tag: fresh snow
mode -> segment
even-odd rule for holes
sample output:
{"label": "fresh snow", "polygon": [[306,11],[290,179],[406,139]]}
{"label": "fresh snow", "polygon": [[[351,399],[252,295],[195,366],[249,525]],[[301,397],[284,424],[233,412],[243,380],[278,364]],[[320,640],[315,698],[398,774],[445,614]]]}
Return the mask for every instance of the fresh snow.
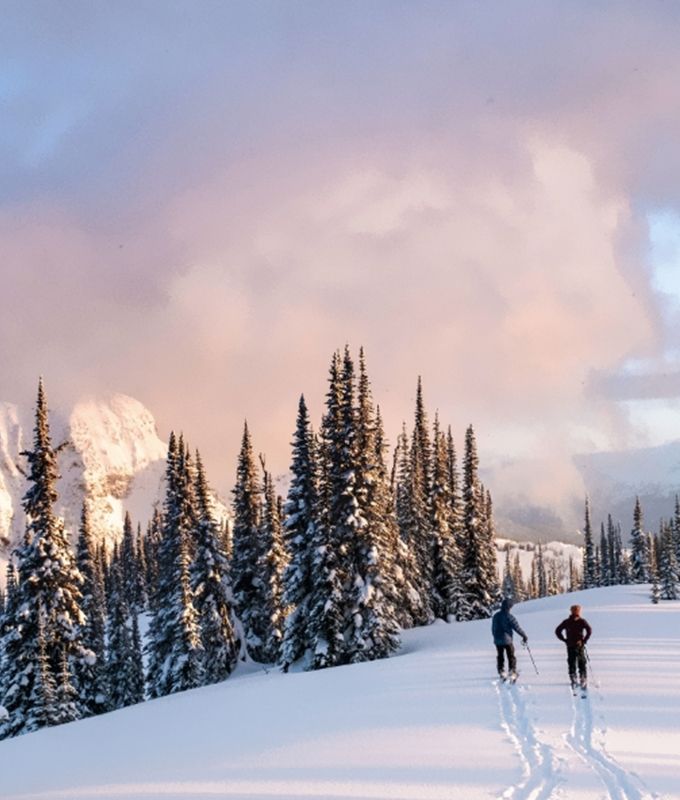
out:
{"label": "fresh snow", "polygon": [[[0,743],[0,796],[5,800],[36,798],[126,798],[132,800],[181,797],[196,800],[219,797],[248,800],[345,800],[474,800],[478,799],[533,800],[555,798],[643,800],[679,798],[680,750],[680,602],[650,604],[648,586],[602,588],[518,604],[514,610],[526,632],[541,675],[535,676],[526,651],[517,647],[521,677],[515,686],[497,685],[489,621],[436,625],[405,632],[401,652],[391,659],[308,673],[279,674],[250,665],[222,683]],[[573,602],[580,602],[595,632],[589,648],[594,673],[588,698],[573,697],[567,683],[565,652],[552,633]]]}

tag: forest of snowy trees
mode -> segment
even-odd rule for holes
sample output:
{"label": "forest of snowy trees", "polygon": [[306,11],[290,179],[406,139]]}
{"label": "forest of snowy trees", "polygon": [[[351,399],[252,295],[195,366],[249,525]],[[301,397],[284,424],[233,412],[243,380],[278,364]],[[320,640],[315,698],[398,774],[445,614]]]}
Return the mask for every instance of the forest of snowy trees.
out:
{"label": "forest of snowy trees", "polygon": [[419,380],[412,431],[403,428],[390,460],[380,411],[373,400],[363,352],[356,363],[347,348],[332,357],[322,424],[314,431],[304,397],[300,398],[292,446],[291,481],[286,499],[279,497],[263,456],[256,458],[248,425],[244,427],[236,474],[231,525],[215,520],[211,493],[199,453],[192,454],[182,436],[171,434],[168,445],[163,506],[154,510],[144,533],[126,516],[122,539],[110,553],[92,537],[86,500],[76,538],[71,536],[55,513],[58,452],[50,438],[47,399],[40,381],[32,449],[26,452],[28,488],[22,501],[26,517],[25,535],[8,562],[5,592],[0,595],[0,739],[100,713],[227,678],[241,659],[279,665],[284,672],[294,663],[307,670],[387,657],[399,647],[399,629],[434,622],[488,617],[499,598],[491,497],[479,480],[476,442],[472,426],[466,431],[462,469],[458,465],[451,429],[428,419]]}
{"label": "forest of snowy trees", "polygon": [[374,404],[363,351],[356,364],[348,348],[332,355],[324,412],[315,431],[304,397],[300,398],[293,438],[288,497],[280,498],[263,456],[256,457],[248,424],[244,426],[237,466],[230,525],[215,519],[212,494],[199,453],[192,453],[182,436],[169,436],[162,508],[150,509],[151,518],[144,531],[126,515],[122,538],[110,553],[92,536],[86,499],[76,536],[71,536],[55,513],[58,451],[51,442],[44,384],[39,384],[32,449],[26,451],[25,535],[8,563],[5,592],[0,594],[0,738],[10,737],[226,679],[241,660],[310,670],[387,657],[399,647],[401,629],[432,623],[436,619],[454,622],[488,617],[503,594],[521,599],[572,589],[632,581],[653,583],[657,597],[675,597],[680,539],[680,508],[655,538],[644,533],[638,503],[629,555],[611,518],[595,546],[587,504],[583,566],[569,565],[568,583],[538,546],[529,582],[507,553],[502,588],[499,583],[491,496],[479,480],[477,446],[472,426],[466,431],[460,468],[451,429],[427,415],[419,379],[412,428],[403,427],[390,458],[379,407]]}

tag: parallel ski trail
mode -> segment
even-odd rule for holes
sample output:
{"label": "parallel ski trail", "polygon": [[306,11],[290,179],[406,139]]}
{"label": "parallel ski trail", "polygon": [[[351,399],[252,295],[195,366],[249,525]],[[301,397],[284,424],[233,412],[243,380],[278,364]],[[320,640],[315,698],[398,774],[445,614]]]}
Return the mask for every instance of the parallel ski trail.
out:
{"label": "parallel ski trail", "polygon": [[499,798],[503,800],[547,800],[558,797],[561,778],[555,766],[556,762],[551,748],[546,744],[538,740],[534,727],[530,719],[524,699],[516,686],[506,686],[500,682],[496,682],[502,726],[515,747],[522,765],[523,777],[519,783],[507,789]]}
{"label": "parallel ski trail", "polygon": [[637,777],[627,772],[601,747],[596,746],[593,742],[593,726],[592,709],[589,697],[582,698],[574,695],[573,700],[573,718],[571,730],[565,737],[566,742],[599,777],[607,790],[610,800],[653,800],[658,797],[645,789]]}

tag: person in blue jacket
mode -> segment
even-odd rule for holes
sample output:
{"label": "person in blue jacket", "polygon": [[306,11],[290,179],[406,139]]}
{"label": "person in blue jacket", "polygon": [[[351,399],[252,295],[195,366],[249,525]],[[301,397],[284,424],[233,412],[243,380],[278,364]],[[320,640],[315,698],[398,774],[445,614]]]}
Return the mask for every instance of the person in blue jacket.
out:
{"label": "person in blue jacket", "polygon": [[517,676],[517,666],[513,640],[513,632],[517,632],[525,645],[529,639],[510,610],[513,604],[511,598],[504,598],[499,611],[494,614],[492,620],[492,633],[497,652],[497,668],[500,679],[505,680],[506,676],[504,669],[504,660],[507,656],[508,668],[508,676],[511,680],[515,680]]}

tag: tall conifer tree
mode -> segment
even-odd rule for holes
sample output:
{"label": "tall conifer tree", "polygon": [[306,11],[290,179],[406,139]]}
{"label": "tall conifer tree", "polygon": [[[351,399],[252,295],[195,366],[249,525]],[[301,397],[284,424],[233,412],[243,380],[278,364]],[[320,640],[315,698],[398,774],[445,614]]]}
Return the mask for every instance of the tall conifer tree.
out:
{"label": "tall conifer tree", "polygon": [[82,595],[82,608],[85,618],[85,623],[82,628],[82,644],[89,652],[81,661],[76,670],[77,689],[82,716],[90,716],[108,711],[108,686],[105,653],[106,613],[106,602],[104,592],[104,582],[93,539],[87,502],[83,502],[77,547],[77,564],[83,578]]}
{"label": "tall conifer tree", "polygon": [[202,651],[198,617],[194,606],[189,574],[190,558],[190,539],[195,521],[193,500],[193,485],[186,448],[182,438],[177,442],[173,432],[170,437],[166,468],[166,491],[163,520],[163,532],[159,550],[159,582],[153,606],[154,611],[149,630],[149,666],[148,683],[151,697],[157,697],[201,685],[203,679],[202,668]]}
{"label": "tall conifer tree", "polygon": [[[76,661],[87,656],[81,640],[81,627],[86,622],[80,606],[82,577],[76,566],[61,520],[55,514],[57,470],[57,454],[52,445],[49,427],[47,402],[42,379],[39,384],[32,450],[23,452],[28,461],[28,489],[23,499],[27,525],[23,543],[16,552],[19,573],[17,609],[9,651],[4,654],[9,667],[4,698],[0,702],[7,710],[8,716],[0,726],[0,738],[34,730],[41,725],[42,718],[33,707],[38,700],[36,693],[56,689],[55,677],[62,671],[64,659],[69,673]],[[65,721],[70,713],[74,719],[79,715],[77,709],[64,704],[56,721]]]}
{"label": "tall conifer tree", "polygon": [[300,396],[293,444],[293,458],[291,466],[291,481],[285,508],[285,519],[283,523],[284,542],[288,553],[289,560],[284,573],[282,604],[289,612],[285,620],[281,659],[284,670],[304,655],[307,647],[307,626],[313,587],[312,573],[313,549],[315,543],[319,496],[316,445],[304,396]]}
{"label": "tall conifer tree", "polygon": [[227,678],[233,670],[238,659],[239,643],[235,633],[228,580],[228,564],[223,549],[220,529],[214,517],[213,504],[201,458],[197,452],[196,459],[196,483],[195,487],[197,518],[195,535],[196,543],[196,554],[191,567],[191,580],[194,597],[194,602],[200,625],[204,664],[204,681],[208,684],[219,682]]}
{"label": "tall conifer tree", "polygon": [[251,656],[260,643],[255,627],[255,616],[259,600],[258,575],[258,567],[260,559],[261,490],[257,475],[250,434],[247,423],[245,422],[240,452],[238,459],[236,484],[233,493],[233,511],[234,515],[233,532],[233,555],[231,565],[232,588],[236,614],[242,625],[246,650]]}
{"label": "tall conifer tree", "polygon": [[634,512],[634,523],[630,534],[631,552],[631,575],[633,583],[643,583],[650,580],[650,570],[649,547],[648,538],[643,529],[643,515],[639,497],[636,497]]}
{"label": "tall conifer tree", "polygon": [[585,521],[583,534],[584,538],[583,559],[583,588],[586,589],[597,586],[597,571],[594,542],[593,538],[589,498],[586,498],[585,505]]}
{"label": "tall conifer tree", "polygon": [[488,570],[489,557],[486,551],[489,545],[488,528],[486,518],[486,499],[482,491],[478,476],[478,459],[476,441],[473,428],[469,426],[466,432],[465,448],[463,498],[464,506],[464,529],[465,549],[463,555],[463,571],[464,593],[461,604],[461,611],[460,615],[462,619],[477,619],[489,616],[494,601],[495,587],[491,585]]}

